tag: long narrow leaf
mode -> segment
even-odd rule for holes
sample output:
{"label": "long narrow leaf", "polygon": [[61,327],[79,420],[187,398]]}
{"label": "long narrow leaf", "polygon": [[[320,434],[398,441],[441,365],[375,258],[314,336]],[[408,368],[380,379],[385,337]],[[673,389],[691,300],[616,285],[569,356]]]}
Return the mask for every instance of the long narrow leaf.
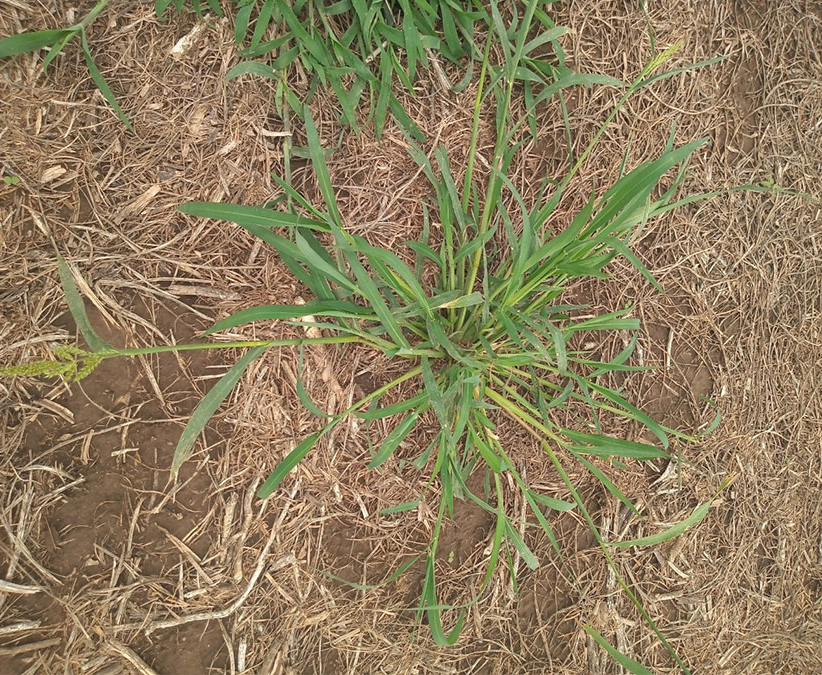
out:
{"label": "long narrow leaf", "polygon": [[35,51],[47,46],[53,45],[60,39],[73,32],[70,30],[45,30],[36,32],[18,34],[7,37],[0,40],[0,58],[3,58],[20,54]]}
{"label": "long narrow leaf", "polygon": [[332,220],[338,226],[342,227],[342,219],[338,208],[336,199],[320,141],[318,132],[309,108],[305,106],[304,115],[309,151],[319,187]]}
{"label": "long narrow leaf", "polygon": [[253,348],[246,352],[202,399],[192,414],[181,435],[176,448],[172,462],[171,472],[174,477],[184,462],[189,456],[197,438],[216,411],[233,389],[249,365],[266,351],[266,346]]}
{"label": "long narrow leaf", "polygon": [[428,400],[428,393],[422,392],[412,398],[379,408],[355,413],[359,418],[369,420],[380,419],[392,416],[409,410],[413,408],[418,408],[424,405]]}
{"label": "long narrow leaf", "polygon": [[214,202],[185,202],[177,208],[180,212],[194,216],[229,221],[243,226],[252,225],[271,228],[276,227],[304,227],[328,232],[328,226],[321,221],[294,214],[278,212],[271,209],[259,206],[251,206]]}
{"label": "long narrow leaf", "polygon": [[265,499],[271,495],[279,486],[282,481],[297,465],[308,453],[314,446],[322,435],[322,432],[316,432],[306,438],[291,451],[275,469],[269,476],[258,491],[257,497],[261,499]]}
{"label": "long narrow leaf", "polygon": [[373,469],[382,465],[393,453],[399,445],[408,435],[412,430],[416,424],[419,415],[416,411],[407,417],[392,431],[381,445],[378,451],[368,465],[368,469]]}
{"label": "long narrow leaf", "polygon": [[134,127],[120,107],[107,82],[97,67],[91,55],[86,36],[85,30],[81,29],[80,33],[81,37],[81,43],[84,56],[88,69],[95,84],[118,116],[128,129],[134,132]]}
{"label": "long narrow leaf", "polygon": [[94,330],[88,317],[83,300],[75,284],[72,273],[64,259],[58,253],[58,269],[62,287],[70,313],[90,349],[94,352],[98,352],[112,349],[111,345],[101,339]]}
{"label": "long narrow leaf", "polygon": [[372,319],[376,318],[369,309],[354,304],[346,301],[321,300],[299,305],[274,305],[260,306],[242,310],[226,318],[219,321],[205,333],[207,335],[255,321],[299,318],[312,315],[351,318],[365,318]]}
{"label": "long narrow leaf", "polygon": [[[679,536],[689,529],[693,527],[703,520],[713,505],[716,497],[696,507],[692,513],[686,518],[663,531],[655,534],[631,540],[616,542],[610,542],[609,545],[619,548],[626,548],[636,546],[651,546],[659,544]],[[718,491],[717,496],[732,482],[732,479],[726,479]]]}
{"label": "long narrow leaf", "polygon": [[651,671],[641,664],[623,654],[607,642],[604,637],[591,627],[587,625],[583,628],[615,661],[633,675],[654,675]]}

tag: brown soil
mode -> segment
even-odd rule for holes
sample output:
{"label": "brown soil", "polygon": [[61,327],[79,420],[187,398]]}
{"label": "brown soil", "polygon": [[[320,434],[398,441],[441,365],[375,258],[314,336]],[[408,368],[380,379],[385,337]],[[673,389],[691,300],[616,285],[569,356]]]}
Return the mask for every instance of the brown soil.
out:
{"label": "brown soil", "polygon": [[[483,601],[469,609],[465,634],[454,648],[440,649],[413,620],[424,573],[418,560],[399,581],[362,591],[333,577],[375,585],[421,551],[433,525],[436,492],[412,512],[383,517],[379,510],[415,497],[427,478],[409,466],[431,436],[424,426],[381,471],[368,472],[365,433],[352,422],[321,443],[267,503],[253,497],[262,479],[319,422],[299,404],[295,388],[297,352],[269,353],[249,368],[172,485],[167,470],[181,430],[194,406],[231,361],[231,353],[104,362],[87,380],[70,385],[22,379],[0,383],[0,575],[33,591],[0,593],[0,673],[340,673],[611,673],[617,668],[582,631],[586,623],[657,673],[677,670],[620,590],[578,513],[554,518],[565,559],[559,561],[546,537],[526,526],[523,537],[543,564],[533,572],[516,558],[518,595],[503,564]],[[621,573],[695,673],[809,673],[822,671],[822,504],[822,405],[816,384],[822,377],[822,260],[819,207],[788,196],[736,193],[686,208],[646,226],[634,247],[667,291],[657,295],[628,264],[614,263],[613,281],[581,284],[569,294],[605,311],[632,303],[644,326],[637,361],[657,369],[623,380],[626,396],[666,424],[695,435],[713,419],[712,398],[724,420],[712,436],[674,448],[685,456],[681,487],[673,464],[608,470],[623,492],[641,505],[645,518],[630,519],[616,500],[577,468],[573,474],[604,534],[611,539],[642,536],[683,518],[731,473],[737,478],[698,528],[665,545],[615,553]],[[268,250],[231,225],[182,217],[174,207],[191,198],[259,204],[277,193],[268,173],[282,173],[282,122],[270,113],[273,85],[250,77],[227,83],[223,74],[237,61],[231,25],[219,23],[181,59],[168,50],[197,23],[187,15],[157,22],[150,6],[137,4],[95,24],[89,34],[96,59],[138,130],[128,134],[95,90],[75,45],[43,76],[33,55],[0,62],[0,168],[21,184],[0,186],[0,364],[47,357],[53,347],[77,339],[58,286],[55,246],[83,278],[92,322],[108,341],[128,346],[190,340],[214,319],[255,303],[292,302],[305,293]],[[632,165],[659,152],[676,119],[680,142],[707,135],[714,142],[696,157],[687,190],[695,192],[772,179],[787,189],[819,194],[822,99],[822,5],[813,1],[704,3],[678,0],[650,12],[658,47],[685,40],[674,66],[725,55],[720,64],[659,83],[635,98],[605,137],[568,198],[567,213],[614,178],[628,141]],[[382,141],[347,133],[329,162],[349,227],[403,255],[401,243],[415,232],[429,188],[405,153],[401,134],[390,128]],[[555,4],[558,23],[572,28],[563,45],[577,69],[631,79],[652,52],[638,4],[598,1]],[[441,538],[437,566],[442,602],[465,602],[481,577],[494,522],[472,502],[458,502]],[[308,354],[304,375],[315,403],[331,411],[397,375],[396,364],[370,352],[329,349]],[[473,92],[443,94],[434,77],[420,80],[421,99],[409,103],[422,130],[457,157],[470,129]],[[563,126],[557,105],[541,115],[539,139],[513,167],[526,196],[567,169]],[[0,0],[0,35],[66,24],[69,6],[58,2],[55,13],[18,0]],[[571,91],[568,106],[580,150],[616,99],[613,89]],[[564,499],[561,482],[514,424],[499,427],[530,482]],[[313,110],[325,143],[335,146],[341,135],[331,100],[319,100]],[[295,185],[318,198],[309,165],[295,166]],[[605,356],[624,347],[619,336],[593,346]],[[610,432],[632,438],[641,430],[611,422]],[[243,331],[248,337],[274,335],[276,326]]]}

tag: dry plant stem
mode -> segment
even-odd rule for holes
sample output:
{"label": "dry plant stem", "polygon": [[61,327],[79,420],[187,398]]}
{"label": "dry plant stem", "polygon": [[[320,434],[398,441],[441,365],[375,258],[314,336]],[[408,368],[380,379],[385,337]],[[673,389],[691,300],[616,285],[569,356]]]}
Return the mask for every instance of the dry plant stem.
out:
{"label": "dry plant stem", "polygon": [[155,631],[180,626],[188,623],[226,618],[236,612],[249,596],[264,570],[267,557],[276,535],[276,528],[272,528],[267,541],[260,555],[256,566],[243,593],[224,609],[196,613],[173,619],[155,621],[145,629],[145,634],[149,635]]}
{"label": "dry plant stem", "polygon": [[19,645],[12,647],[6,647],[0,648],[0,657],[10,657],[34,651],[42,650],[59,645],[62,641],[62,638],[50,638],[50,639]]}
{"label": "dry plant stem", "polygon": [[30,595],[35,594],[44,590],[43,587],[37,586],[29,586],[18,584],[0,579],[0,592],[22,595]]}
{"label": "dry plant stem", "polygon": [[40,620],[28,620],[22,621],[1,627],[0,628],[0,636],[9,635],[20,632],[28,631],[39,628],[42,623]]}
{"label": "dry plant stem", "polygon": [[104,650],[112,654],[118,655],[126,661],[141,675],[159,675],[157,671],[150,667],[136,652],[126,645],[110,639],[105,645]]}

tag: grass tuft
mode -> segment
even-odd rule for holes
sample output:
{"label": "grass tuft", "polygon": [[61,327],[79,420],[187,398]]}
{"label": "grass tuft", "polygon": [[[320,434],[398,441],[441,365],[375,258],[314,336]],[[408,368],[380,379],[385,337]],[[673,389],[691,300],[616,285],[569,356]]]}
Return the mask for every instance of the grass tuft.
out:
{"label": "grass tuft", "polygon": [[[486,9],[452,0],[379,2],[345,0],[329,5],[316,0],[243,2],[237,3],[237,41],[247,40],[247,57],[269,56],[269,63],[250,61],[235,66],[228,77],[252,74],[279,79],[284,101],[304,120],[307,145],[323,204],[312,204],[281,179],[289,204],[299,203],[303,211],[200,202],[181,205],[182,213],[234,222],[270,245],[314,297],[301,305],[267,305],[245,309],[217,322],[208,335],[258,321],[284,321],[332,333],[324,337],[158,346],[140,349],[114,349],[95,335],[67,264],[58,264],[69,307],[91,351],[68,347],[55,351],[54,359],[0,369],[0,375],[83,378],[106,358],[173,351],[242,348],[248,349],[201,401],[180,438],[171,467],[176,474],[207,423],[253,361],[272,347],[360,344],[409,363],[406,372],[335,414],[317,409],[299,382],[300,401],[325,422],[291,451],[258,490],[260,499],[272,497],[302,459],[351,414],[366,420],[395,418],[390,432],[373,447],[368,468],[383,471],[423,419],[436,422],[435,438],[412,465],[430,473],[425,489],[436,484],[439,504],[430,542],[423,553],[426,570],[417,618],[425,616],[435,642],[444,646],[458,641],[470,605],[479,601],[498,569],[517,555],[532,570],[540,564],[520,533],[522,523],[507,509],[502,476],[508,477],[559,554],[551,513],[577,509],[592,530],[620,584],[684,672],[689,671],[614,567],[610,549],[659,544],[700,523],[714,500],[699,505],[688,518],[662,532],[630,541],[605,543],[565,467],[575,463],[587,470],[615,497],[636,513],[633,505],[592,458],[604,459],[617,467],[629,461],[670,460],[670,436],[685,436],[654,421],[607,384],[609,373],[627,371],[640,325],[628,306],[597,316],[579,317],[580,306],[563,304],[565,290],[584,277],[606,278],[608,266],[617,256],[626,259],[655,287],[659,284],[628,246],[638,227],[676,207],[716,193],[675,199],[691,156],[706,140],[675,147],[673,135],[659,157],[642,163],[590,199],[564,227],[557,228],[553,218],[570,182],[580,172],[606,129],[635,91],[687,69],[660,70],[678,47],[657,54],[629,85],[600,128],[547,198],[527,202],[507,173],[526,133],[534,130],[536,109],[567,86],[620,83],[567,70],[558,40],[563,33],[533,0],[506,14],[495,0]],[[373,117],[379,133],[391,111],[407,135],[409,152],[432,185],[434,197],[419,240],[407,242],[413,263],[346,230],[321,142],[308,105],[288,90],[286,71],[298,59],[315,80],[335,90],[345,122],[356,127],[356,108],[367,93],[374,100]],[[402,110],[391,87],[394,77],[411,90],[418,68],[437,66],[435,56],[481,66],[466,175],[460,186],[453,176],[452,159],[443,146],[424,153],[419,132]],[[454,512],[454,499],[469,499],[493,515],[496,523],[486,569],[469,604],[455,607],[439,602],[435,566],[442,525]],[[574,500],[562,501],[529,485],[497,431],[501,418],[511,419],[536,439]],[[63,31],[48,31],[0,39],[0,57],[52,46],[43,67],[78,33],[92,78],[125,123],[129,124],[91,58],[84,28],[109,2],[102,0],[79,25]],[[475,177],[480,112],[486,100],[497,101],[496,141],[486,181]],[[608,362],[595,359],[584,346],[587,333],[633,332],[629,346]],[[649,430],[656,444],[613,438],[601,433],[599,415],[618,415]],[[620,654],[589,626],[588,634],[631,672],[646,672],[642,666]],[[514,120],[510,104],[516,87],[522,87],[527,112]],[[404,400],[387,404],[386,396],[410,382],[417,388]],[[472,474],[485,472],[485,492],[476,495],[468,486]],[[157,0],[156,13],[185,7],[182,0]],[[397,514],[417,507],[423,495],[384,511]],[[485,49],[478,52],[474,39],[481,23],[487,28]],[[490,63],[492,39],[505,55],[501,66]],[[445,610],[460,610],[448,628],[442,624]],[[671,172],[676,176],[660,197],[658,186]],[[550,44],[555,58],[547,60],[537,54]],[[275,40],[264,40],[273,25],[282,27]],[[193,2],[193,10],[201,15],[204,4]],[[204,5],[221,12],[215,0]]]}

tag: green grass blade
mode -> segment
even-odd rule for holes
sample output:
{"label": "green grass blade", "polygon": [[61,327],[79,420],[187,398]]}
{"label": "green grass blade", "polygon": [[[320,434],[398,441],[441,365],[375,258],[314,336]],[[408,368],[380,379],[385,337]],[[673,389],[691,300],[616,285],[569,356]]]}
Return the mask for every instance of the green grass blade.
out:
{"label": "green grass blade", "polygon": [[112,349],[111,345],[104,341],[96,334],[87,315],[84,302],[75,284],[72,273],[64,259],[58,253],[58,268],[60,280],[69,310],[77,326],[89,347],[94,353]]}
{"label": "green grass blade", "polygon": [[651,546],[659,544],[679,536],[689,529],[695,526],[703,520],[713,505],[716,498],[732,482],[733,478],[729,478],[724,481],[717,493],[712,499],[696,507],[692,513],[686,518],[667,529],[661,532],[651,535],[627,541],[613,542],[609,542],[609,545],[618,548],[625,548],[637,546]]}
{"label": "green grass blade", "polygon": [[568,438],[575,442],[574,449],[587,454],[592,454],[602,457],[616,456],[621,457],[647,460],[647,459],[670,458],[667,453],[653,446],[637,442],[595,434],[589,434],[563,429],[562,433]]}
{"label": "green grass blade", "polygon": [[600,482],[603,486],[632,512],[636,515],[640,515],[633,503],[605,474],[589,461],[580,454],[575,452],[572,447],[568,449]]}
{"label": "green grass blade", "polygon": [[634,268],[659,292],[663,292],[663,289],[651,273],[638,258],[621,240],[612,237],[607,240],[607,243],[631,263]]}
{"label": "green grass blade", "polygon": [[59,40],[73,33],[75,31],[67,30],[48,30],[19,34],[0,39],[0,58],[36,51],[44,47],[55,44]]}
{"label": "green grass blade", "polygon": [[[630,357],[634,353],[637,343],[637,337],[635,334],[631,339],[629,343],[619,354],[606,364],[601,365],[588,376],[592,379],[611,370],[617,369],[616,366],[622,366]],[[645,368],[640,366],[639,368]]]}
{"label": "green grass blade", "polygon": [[246,74],[256,75],[271,80],[276,80],[282,75],[269,65],[264,63],[253,61],[244,61],[235,65],[226,73],[225,78],[228,81],[239,77]]}
{"label": "green grass blade", "polygon": [[260,306],[238,311],[230,316],[219,321],[204,334],[209,335],[219,331],[226,330],[244,324],[256,321],[289,319],[305,317],[310,315],[373,320],[377,318],[369,309],[346,301],[319,300],[300,305],[274,305]]}
{"label": "green grass blade", "polygon": [[437,298],[441,298],[446,295],[431,297],[431,307],[435,309],[451,308],[452,309],[469,307],[484,304],[484,298],[483,294],[476,291],[464,296],[460,291],[454,291],[452,295],[457,296],[452,299],[444,300],[440,302]]}
{"label": "green grass blade", "polygon": [[487,230],[484,234],[472,237],[461,246],[459,248],[453,258],[455,263],[470,255],[474,254],[477,250],[486,245],[493,237],[496,233],[497,227],[495,224]]}
{"label": "green grass blade", "polygon": [[469,424],[468,427],[468,434],[474,446],[488,466],[494,473],[499,473],[503,467],[502,459],[497,455],[483,437],[484,434],[475,430],[474,426]]}
{"label": "green grass blade", "polygon": [[508,33],[506,28],[496,0],[490,0],[493,26],[497,34],[499,44],[503,51],[503,63],[507,65],[513,63],[512,54],[512,46],[509,39]]}
{"label": "green grass blade", "polygon": [[357,249],[365,255],[373,267],[377,269],[383,268],[383,281],[395,288],[410,302],[415,300],[423,310],[426,316],[433,316],[427,296],[415,274],[398,256],[391,251],[371,245],[365,240],[355,236]]}
{"label": "green grass blade", "polygon": [[517,531],[507,520],[505,524],[506,535],[507,539],[519,553],[525,563],[531,570],[535,570],[540,566],[537,558],[525,543]]}
{"label": "green grass blade", "polygon": [[83,55],[85,58],[91,78],[97,86],[103,96],[126,127],[133,132],[134,128],[126,115],[121,108],[105,79],[91,56],[85,29],[80,29],[80,43],[83,48]]}
{"label": "green grass blade", "polygon": [[259,12],[257,20],[250,44],[252,48],[260,44],[267,30],[275,8],[275,0],[265,0]]}
{"label": "green grass blade", "polygon": [[669,446],[669,440],[665,429],[648,415],[636,407],[631,404],[617,393],[610,389],[593,382],[588,382],[587,386],[597,392],[610,401],[629,413],[633,418],[641,423],[657,437],[666,450]]}
{"label": "green grass blade", "polygon": [[573,386],[574,382],[573,379],[569,378],[561,392],[548,403],[545,408],[549,409],[561,406],[570,396],[573,390]]}
{"label": "green grass blade", "polygon": [[278,212],[271,209],[259,206],[251,206],[214,202],[187,202],[177,207],[180,212],[193,216],[230,221],[242,226],[251,225],[270,228],[277,227],[302,227],[324,231],[328,231],[328,225],[321,221],[294,214]]}
{"label": "green grass blade", "polygon": [[624,87],[625,83],[619,80],[609,76],[594,74],[576,73],[566,69],[561,76],[545,87],[540,92],[535,98],[535,105],[541,105],[555,94],[559,93],[565,89],[576,86],[592,87],[597,85],[601,86]]}
{"label": "green grass blade", "polygon": [[317,177],[319,187],[332,220],[337,226],[342,227],[342,219],[338,208],[335,194],[333,188],[316,126],[309,108],[305,105],[304,116],[309,151],[314,171]]}
{"label": "green grass blade", "polygon": [[[355,238],[342,229],[332,220],[330,224],[336,240],[337,245],[343,254],[356,279],[354,290],[366,300],[376,313],[385,329],[399,347],[410,351],[411,347],[400,326],[395,312],[390,309],[377,284],[364,268],[358,257],[358,253],[362,253],[367,256],[368,246],[363,240]],[[371,261],[373,266],[376,259],[372,256]],[[414,277],[409,272],[410,278]]]}
{"label": "green grass blade", "polygon": [[248,350],[231,368],[209,391],[200,402],[192,414],[180,437],[173,457],[171,470],[172,476],[176,476],[180,467],[189,456],[197,438],[216,411],[233,389],[249,365],[266,351],[267,347],[262,346]]}
{"label": "green grass blade", "polygon": [[381,515],[389,515],[406,512],[417,508],[422,500],[422,494],[420,496],[413,500],[400,504],[382,509],[378,513]]}
{"label": "green grass blade", "polygon": [[235,44],[241,44],[247,32],[253,7],[253,1],[244,2],[240,2],[235,17]]}
{"label": "green grass blade", "polygon": [[722,415],[721,410],[716,402],[704,396],[700,396],[700,399],[708,404],[712,408],[715,410],[715,414],[712,420],[705,429],[701,430],[697,437],[699,438],[703,438],[711,434],[719,427],[722,422]]}
{"label": "green grass blade", "polygon": [[350,71],[346,70],[341,75],[334,71],[330,72],[328,79],[330,85],[336,96],[339,103],[343,110],[341,118],[342,123],[358,132],[357,117],[356,112],[360,97],[363,88],[363,84],[360,80],[356,80],[350,89],[346,89],[342,79],[344,75],[348,75]]}
{"label": "green grass blade", "polygon": [[548,537],[554,550],[562,561],[562,554],[560,546],[552,527],[537,504],[536,494],[529,490],[525,490],[524,496],[538,522]]}
{"label": "green grass blade", "polygon": [[354,412],[359,418],[368,420],[381,419],[405,412],[413,408],[423,408],[429,400],[427,392],[421,392],[409,399],[386,406],[362,412],[362,411]]}
{"label": "green grass blade", "polygon": [[422,277],[422,267],[424,259],[428,259],[435,263],[440,269],[444,266],[441,256],[429,246],[423,242],[413,241],[408,241],[403,243],[415,252],[416,257],[415,273],[419,281]]}
{"label": "green grass blade", "polygon": [[[548,260],[548,264],[558,257],[565,247],[570,245],[578,236],[592,215],[595,203],[594,195],[591,195],[585,207],[580,210],[567,228],[557,235],[551,238],[540,247],[533,254],[525,263],[524,270],[528,271],[543,261]],[[535,222],[543,222],[550,216],[550,212],[540,210],[534,217]]]}
{"label": "green grass blade", "polygon": [[74,29],[58,40],[54,44],[44,58],[42,66],[45,73],[50,64],[59,54],[68,43],[77,33],[80,29]]}
{"label": "green grass blade", "polygon": [[421,43],[420,35],[414,20],[413,14],[407,0],[399,0],[403,13],[403,24],[402,22],[405,49],[408,66],[407,75],[412,82],[415,77],[417,62],[423,57],[424,53]]}
{"label": "green grass blade", "polygon": [[638,319],[623,318],[628,313],[630,309],[625,309],[612,312],[581,321],[569,324],[565,331],[568,333],[597,330],[606,331],[628,330],[635,331],[641,327]]}
{"label": "green grass blade", "polygon": [[422,369],[423,380],[426,392],[443,431],[449,436],[450,420],[447,414],[445,404],[434,374],[429,361],[428,357],[422,357],[420,365]]}
{"label": "green grass blade", "polygon": [[169,6],[171,6],[174,0],[155,0],[155,15],[159,18],[161,18]]}
{"label": "green grass blade", "polygon": [[[507,520],[501,506],[499,507],[496,523],[489,560],[486,568],[486,572],[480,585],[481,590],[486,588],[492,577],[497,566],[502,543],[505,531],[505,527]],[[501,490],[498,488],[498,503],[502,505],[501,496]],[[497,475],[495,477],[499,486],[499,480]]]}
{"label": "green grass blade", "polygon": [[272,172],[271,177],[286,194],[289,197],[294,200],[303,208],[317,219],[323,222],[324,229],[328,229],[327,220],[328,216],[320,210],[312,205],[287,182]]}
{"label": "green grass blade", "polygon": [[[273,53],[285,45],[285,44],[293,38],[289,32],[276,38],[259,44],[254,47],[250,47],[243,49],[238,52],[239,57],[252,59],[266,54]],[[278,57],[271,62],[271,67],[277,70],[283,70],[295,60],[299,54],[298,47],[292,47],[286,50],[278,52]]]}
{"label": "green grass blade", "polygon": [[332,57],[326,45],[324,45],[320,39],[311,35],[307,32],[303,23],[297,18],[292,9],[292,3],[281,0],[277,0],[278,7],[286,23],[293,34],[297,42],[303,48],[307,50],[316,61],[315,67],[330,67],[332,64]]}
{"label": "green grass blade", "polygon": [[648,669],[641,664],[623,654],[607,642],[604,637],[591,627],[585,624],[584,629],[616,662],[632,675],[653,675],[652,671]]}
{"label": "green grass blade", "polygon": [[320,253],[301,232],[296,232],[296,244],[303,257],[301,261],[316,272],[327,277],[336,283],[342,288],[353,291],[357,290],[357,285],[342,272],[338,268],[327,254]]}
{"label": "green grass blade", "polygon": [[722,56],[711,58],[694,64],[690,64],[682,67],[675,68],[665,72],[650,76],[637,85],[636,90],[640,89],[660,80],[672,77],[681,73],[709,66],[724,61],[727,57]]}
{"label": "green grass blade", "polygon": [[98,69],[91,55],[84,28],[80,32],[82,49],[86,63],[92,78],[95,84],[121,120],[130,131],[134,132],[134,128],[120,107],[107,82]]}
{"label": "green grass blade", "polygon": [[211,9],[218,17],[222,18],[224,17],[224,13],[222,9],[218,0],[206,0],[207,4]]}
{"label": "green grass blade", "polygon": [[392,92],[389,102],[389,107],[394,118],[404,133],[410,138],[423,143],[427,138],[411,118],[397,98]]}
{"label": "green grass blade", "polygon": [[450,632],[446,634],[443,628],[436,593],[436,581],[434,569],[434,557],[429,554],[423,595],[423,603],[426,607],[426,613],[432,636],[436,644],[442,646],[454,645],[459,638],[467,613],[462,611],[455,625]]}
{"label": "green grass blade", "polygon": [[467,367],[472,368],[481,369],[481,365],[476,361],[461,351],[447,335],[437,320],[433,319],[427,319],[426,324],[428,336],[434,346],[442,348],[453,360]]}
{"label": "green grass blade", "polygon": [[392,47],[388,46],[381,52],[379,68],[380,76],[380,86],[377,101],[374,110],[374,118],[375,134],[378,141],[381,137],[385,127],[391,94],[391,75],[393,71],[391,56],[389,51]]}
{"label": "green grass blade", "polygon": [[572,502],[568,502],[554,498],[549,497],[540,494],[532,490],[528,490],[528,493],[533,500],[553,510],[561,512],[566,512],[572,510],[576,507],[576,504]]}
{"label": "green grass blade", "polygon": [[[328,284],[327,279],[311,270],[307,270],[300,264],[304,256],[296,244],[272,232],[269,227],[256,224],[253,219],[238,216],[233,222],[273,247],[291,272],[311,290],[320,299],[334,299],[334,294]],[[210,213],[217,213],[209,208],[201,211],[199,207],[201,203],[191,202],[180,207],[181,212],[208,217]],[[205,203],[204,206],[210,207],[215,205],[210,203]],[[234,207],[238,205],[224,205]],[[280,216],[284,214],[276,214]]]}
{"label": "green grass blade", "polygon": [[663,175],[669,170],[688,158],[694,151],[703,145],[708,140],[703,138],[666,153],[658,159],[646,162],[624,176],[611,187],[603,197],[602,206],[585,231],[584,236],[595,235],[603,239],[613,233],[619,233],[619,226],[637,209],[645,203]]}
{"label": "green grass blade", "polygon": [[414,412],[401,421],[397,427],[390,433],[382,444],[377,452],[368,465],[368,469],[373,469],[382,465],[392,454],[413,429],[416,424],[420,412]]}
{"label": "green grass blade", "polygon": [[295,387],[298,398],[305,409],[314,415],[322,419],[327,419],[333,417],[333,414],[326,411],[318,407],[313,401],[307,391],[303,383],[304,363],[304,356],[305,346],[301,344],[300,348],[297,369],[296,385]]}
{"label": "green grass blade", "polygon": [[325,430],[313,433],[306,438],[291,451],[268,477],[258,491],[257,497],[261,499],[266,499],[278,488],[284,478],[288,475],[316,444],[325,431]]}
{"label": "green grass blade", "polygon": [[462,42],[458,34],[454,17],[446,3],[440,3],[440,8],[443,32],[446,44],[450,50],[453,56],[461,56],[463,49]]}
{"label": "green grass blade", "polygon": [[524,45],[522,52],[523,56],[526,56],[539,47],[549,42],[553,42],[564,35],[568,33],[570,29],[563,27],[555,27],[554,28],[540,32],[537,36]]}

